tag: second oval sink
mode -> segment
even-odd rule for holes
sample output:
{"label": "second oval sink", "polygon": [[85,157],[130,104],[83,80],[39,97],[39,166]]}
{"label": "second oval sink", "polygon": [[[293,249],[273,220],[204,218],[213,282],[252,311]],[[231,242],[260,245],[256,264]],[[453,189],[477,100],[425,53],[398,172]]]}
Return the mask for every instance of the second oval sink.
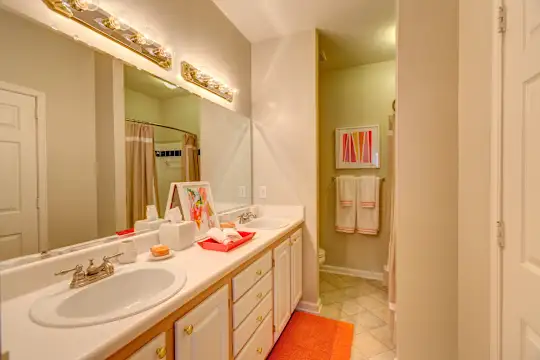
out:
{"label": "second oval sink", "polygon": [[181,290],[186,281],[186,275],[184,271],[178,271],[172,272],[160,266],[150,266],[145,264],[141,266],[120,268],[117,273],[108,278],[79,289],[67,289],[56,294],[44,297],[37,300],[30,309],[30,316],[32,320],[40,325],[51,327],[80,327],[105,323],[131,316],[144,311],[161,303],[174,295]]}
{"label": "second oval sink", "polygon": [[246,224],[242,225],[243,227],[248,228],[258,229],[265,230],[270,230],[282,228],[288,225],[289,221],[283,219],[266,217],[261,217],[254,220]]}

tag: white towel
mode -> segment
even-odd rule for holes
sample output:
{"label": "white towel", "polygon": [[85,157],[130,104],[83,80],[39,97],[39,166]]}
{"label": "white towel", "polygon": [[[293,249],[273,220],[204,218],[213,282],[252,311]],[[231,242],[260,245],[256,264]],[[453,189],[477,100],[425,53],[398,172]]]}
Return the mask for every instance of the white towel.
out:
{"label": "white towel", "polygon": [[357,181],[357,201],[359,205],[356,212],[356,232],[361,234],[372,235],[377,235],[379,231],[379,227],[380,193],[380,178],[375,178],[375,202],[374,207],[368,208],[360,206],[362,199],[360,192],[362,187],[362,180],[360,177]]}
{"label": "white towel", "polygon": [[[356,178],[349,176],[345,177],[341,176],[337,178],[336,193],[336,216],[335,227],[336,231],[346,233],[355,233],[356,215],[356,191]],[[342,199],[347,199],[347,196],[352,196],[350,204],[346,201],[344,205],[341,200],[341,189],[343,188],[342,183],[346,183],[347,192],[342,193],[346,196]],[[349,186],[350,183],[353,186]]]}
{"label": "white towel", "polygon": [[376,176],[362,176],[359,178],[360,184],[360,199],[359,206],[363,208],[374,208],[375,206],[378,189],[376,186],[378,179]]}
{"label": "white towel", "polygon": [[338,185],[336,185],[338,190],[337,194],[339,203],[342,207],[351,207],[356,200],[356,181],[355,177],[351,176],[339,176],[336,181]]}

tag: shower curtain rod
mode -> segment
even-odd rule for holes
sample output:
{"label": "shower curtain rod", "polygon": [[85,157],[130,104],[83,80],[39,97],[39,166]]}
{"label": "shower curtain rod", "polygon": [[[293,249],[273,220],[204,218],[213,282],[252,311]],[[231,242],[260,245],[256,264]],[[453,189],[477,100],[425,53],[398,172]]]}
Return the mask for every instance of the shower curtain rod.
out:
{"label": "shower curtain rod", "polygon": [[197,137],[197,135],[191,132],[177,128],[169,126],[163,125],[156,123],[144,121],[128,118],[127,118],[124,120],[131,122],[149,125],[164,128],[174,130],[186,133],[194,136]]}

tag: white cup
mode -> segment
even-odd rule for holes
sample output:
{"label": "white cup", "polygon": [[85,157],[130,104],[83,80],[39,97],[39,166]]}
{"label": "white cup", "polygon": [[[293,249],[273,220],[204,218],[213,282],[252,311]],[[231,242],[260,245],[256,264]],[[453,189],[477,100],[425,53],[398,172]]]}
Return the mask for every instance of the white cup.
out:
{"label": "white cup", "polygon": [[138,254],[138,252],[136,248],[136,246],[133,240],[125,240],[120,242],[119,247],[119,253],[123,253],[118,259],[118,261],[122,264],[126,264],[136,262]]}

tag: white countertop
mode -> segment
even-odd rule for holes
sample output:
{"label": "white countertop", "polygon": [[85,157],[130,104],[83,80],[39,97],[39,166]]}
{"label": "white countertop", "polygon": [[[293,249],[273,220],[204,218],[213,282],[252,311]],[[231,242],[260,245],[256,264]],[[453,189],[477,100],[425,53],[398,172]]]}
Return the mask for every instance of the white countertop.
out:
{"label": "white countertop", "polygon": [[[181,291],[168,300],[151,309],[136,315],[113,322],[94,326],[66,329],[42,327],[31,321],[28,314],[31,306],[35,300],[50,292],[50,286],[3,302],[1,310],[2,351],[9,351],[11,360],[30,360],[37,359],[50,360],[104,359],[117,351],[181,306],[248,259],[304,221],[300,216],[287,216],[291,223],[286,227],[276,230],[259,230],[253,240],[227,253],[223,253],[204,250],[195,244],[189,249],[176,253],[173,258],[166,260],[172,272],[176,269],[185,269],[187,273],[187,282]],[[139,254],[139,261],[144,261],[146,254]],[[65,286],[68,287],[69,279],[65,279]]]}

